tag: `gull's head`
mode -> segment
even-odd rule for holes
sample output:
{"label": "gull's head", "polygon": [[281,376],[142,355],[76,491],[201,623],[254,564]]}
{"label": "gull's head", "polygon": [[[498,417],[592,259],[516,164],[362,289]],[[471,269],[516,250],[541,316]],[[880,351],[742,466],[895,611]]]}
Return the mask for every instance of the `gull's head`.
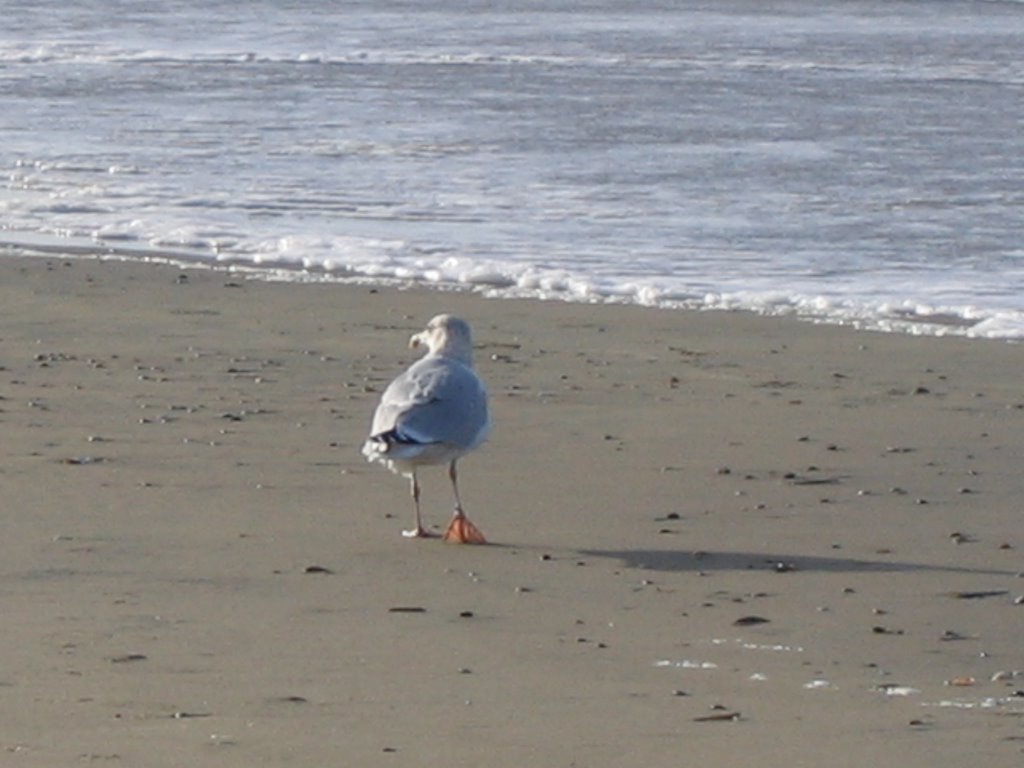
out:
{"label": "gull's head", "polygon": [[466,321],[458,317],[447,314],[442,314],[432,318],[423,331],[412,336],[410,340],[410,348],[416,348],[423,345],[428,348],[428,354],[454,358],[467,365],[471,365],[472,344],[470,328]]}

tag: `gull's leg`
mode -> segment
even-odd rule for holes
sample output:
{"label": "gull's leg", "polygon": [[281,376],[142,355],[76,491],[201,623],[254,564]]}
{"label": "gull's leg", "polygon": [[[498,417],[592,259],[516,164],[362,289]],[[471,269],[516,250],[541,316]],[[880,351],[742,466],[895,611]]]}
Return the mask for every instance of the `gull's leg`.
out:
{"label": "gull's leg", "polygon": [[449,467],[449,477],[451,481],[456,505],[453,516],[444,535],[444,540],[448,542],[457,543],[486,544],[486,539],[476,526],[465,516],[462,506],[457,484],[457,477],[456,460],[452,460]]}
{"label": "gull's leg", "polygon": [[415,528],[408,530],[403,530],[402,535],[409,538],[428,537],[432,535],[422,526],[420,506],[420,490],[415,470],[409,475],[411,486],[411,493],[414,503],[414,516]]}
{"label": "gull's leg", "polygon": [[457,471],[456,460],[450,461],[449,470],[449,477],[452,484],[453,492],[455,500],[455,511],[457,515],[462,515],[464,516],[459,492],[457,484]]}

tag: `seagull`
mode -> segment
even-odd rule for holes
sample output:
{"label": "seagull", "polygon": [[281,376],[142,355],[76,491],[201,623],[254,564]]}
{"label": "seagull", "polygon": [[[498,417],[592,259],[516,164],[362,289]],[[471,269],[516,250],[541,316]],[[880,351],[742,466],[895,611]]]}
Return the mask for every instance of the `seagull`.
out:
{"label": "seagull", "polygon": [[445,542],[485,544],[487,539],[464,514],[457,483],[457,460],[479,446],[487,437],[489,426],[486,389],[472,368],[472,347],[470,327],[465,320],[448,314],[433,317],[423,331],[410,337],[410,347],[426,346],[427,353],[388,385],[374,414],[370,434],[361,451],[369,461],[384,464],[387,468],[410,479],[415,515],[415,527],[402,533],[407,537],[431,537],[422,524],[417,469],[422,466],[447,464],[455,502],[454,514],[443,536]]}

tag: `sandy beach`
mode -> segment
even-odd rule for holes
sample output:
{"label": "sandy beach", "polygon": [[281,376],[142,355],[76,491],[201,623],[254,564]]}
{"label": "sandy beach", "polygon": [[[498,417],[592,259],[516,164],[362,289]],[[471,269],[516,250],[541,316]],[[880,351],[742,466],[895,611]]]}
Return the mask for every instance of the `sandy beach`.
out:
{"label": "sandy beach", "polygon": [[[746,314],[484,299],[467,293],[254,281],[236,273],[119,262],[0,257],[0,505],[5,527],[0,546],[0,765],[257,766],[857,766],[1016,768],[1024,758],[1024,390],[1024,345],[1001,342],[878,334]],[[364,461],[359,450],[382,387],[415,358],[407,338],[442,310],[465,316],[475,331],[477,369],[489,386],[494,427],[489,443],[459,464],[465,508],[493,544],[481,547],[402,539],[412,513],[406,481]],[[426,522],[442,527],[452,510],[446,476],[437,469],[422,474]]]}

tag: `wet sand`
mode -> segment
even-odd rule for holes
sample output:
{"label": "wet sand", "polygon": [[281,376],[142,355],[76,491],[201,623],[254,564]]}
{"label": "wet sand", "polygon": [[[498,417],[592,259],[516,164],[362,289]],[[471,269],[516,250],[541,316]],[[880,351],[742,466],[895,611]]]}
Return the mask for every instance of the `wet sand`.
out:
{"label": "wet sand", "polygon": [[[0,482],[4,535],[0,540],[0,763],[5,765],[288,766],[579,766],[950,765],[1019,766],[1024,750],[1024,539],[1020,461],[1024,451],[1024,345],[876,334],[749,315],[494,300],[458,293],[255,282],[240,274],[55,258],[0,258]],[[412,511],[405,481],[363,461],[359,449],[381,388],[413,358],[406,339],[441,310],[463,314],[475,327],[478,369],[490,388],[494,429],[488,445],[459,464],[466,511],[494,543],[486,548],[402,539]],[[422,473],[427,522],[443,527],[452,504],[444,471]]]}

